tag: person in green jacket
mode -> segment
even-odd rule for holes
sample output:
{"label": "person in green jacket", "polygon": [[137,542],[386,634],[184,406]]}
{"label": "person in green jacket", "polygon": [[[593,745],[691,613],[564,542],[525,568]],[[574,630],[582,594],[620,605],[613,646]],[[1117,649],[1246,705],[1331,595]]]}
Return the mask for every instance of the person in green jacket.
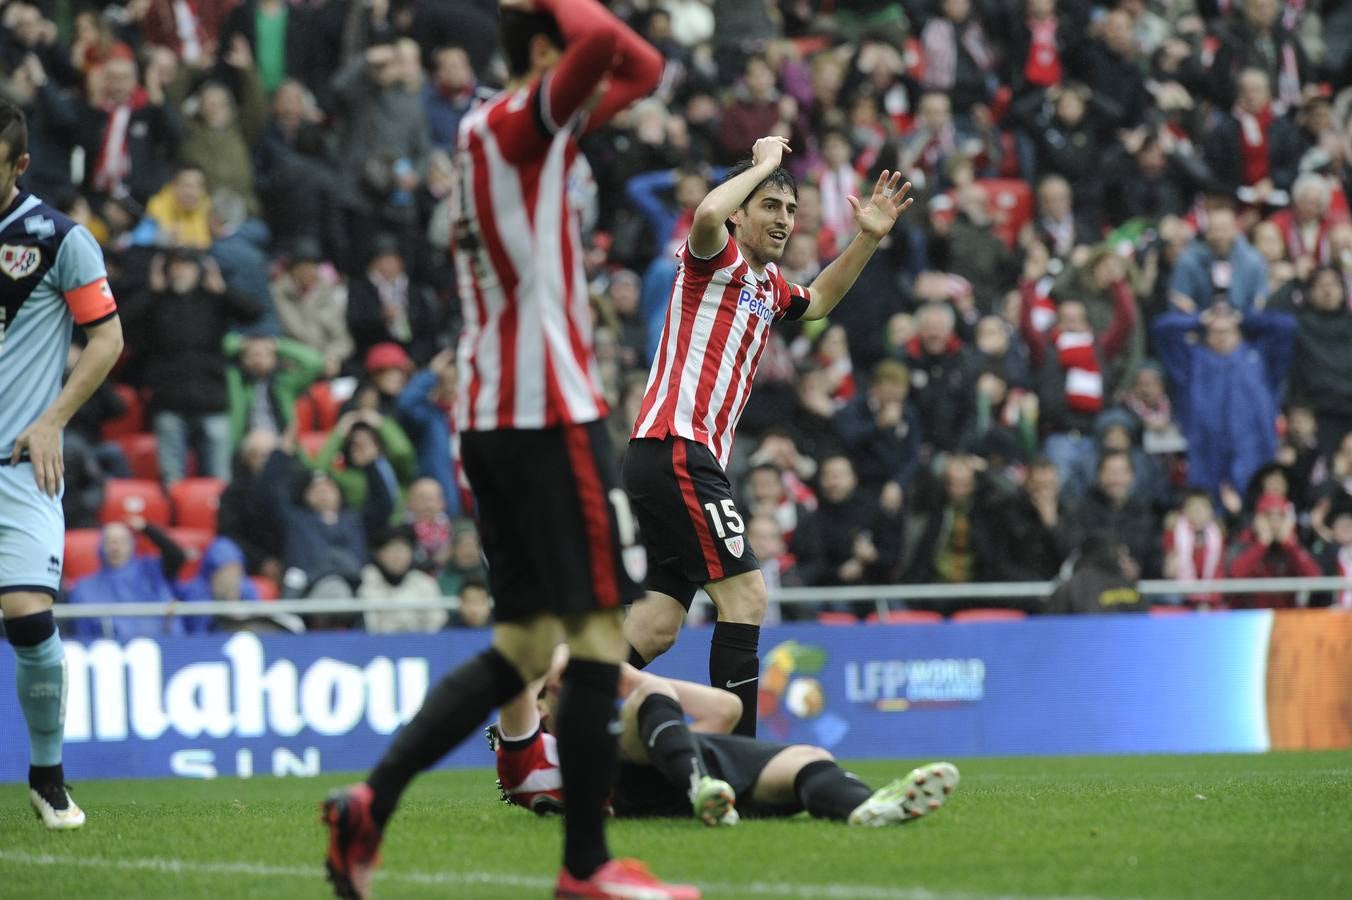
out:
{"label": "person in green jacket", "polygon": [[[379,485],[388,496],[392,506],[391,512],[378,524],[383,527],[403,516],[403,492],[416,476],[416,454],[412,444],[393,417],[383,416],[373,410],[352,410],[341,416],[329,437],[309,464],[311,468],[326,470],[338,484],[348,508],[367,511],[372,479],[379,479]],[[342,468],[337,465],[340,455],[343,462]]]}
{"label": "person in green jacket", "polygon": [[297,398],[316,380],[326,373],[326,359],[322,354],[296,341],[264,335],[242,335],[233,333],[226,336],[223,343],[225,353],[232,361],[226,371],[228,407],[232,453],[237,449],[245,434],[259,428],[279,434],[284,433],[292,421]]}

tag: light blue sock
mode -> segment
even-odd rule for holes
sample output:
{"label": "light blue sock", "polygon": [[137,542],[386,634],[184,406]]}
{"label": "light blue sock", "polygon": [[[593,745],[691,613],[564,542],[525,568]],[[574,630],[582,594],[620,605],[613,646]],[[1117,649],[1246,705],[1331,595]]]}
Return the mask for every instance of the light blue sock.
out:
{"label": "light blue sock", "polygon": [[34,766],[55,766],[61,764],[66,698],[66,667],[63,647],[59,635],[54,633],[35,646],[15,646],[14,650],[17,658],[16,679],[20,704],[26,720],[30,739],[30,764]]}

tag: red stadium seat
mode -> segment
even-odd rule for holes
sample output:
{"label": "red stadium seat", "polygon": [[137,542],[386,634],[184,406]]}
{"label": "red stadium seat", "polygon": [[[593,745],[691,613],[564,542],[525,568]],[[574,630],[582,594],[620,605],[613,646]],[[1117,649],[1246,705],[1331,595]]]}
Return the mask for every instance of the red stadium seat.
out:
{"label": "red stadium seat", "polygon": [[895,610],[887,613],[882,619],[883,624],[920,625],[924,624],[938,624],[944,621],[943,615],[935,611],[917,610]]}
{"label": "red stadium seat", "polygon": [[100,513],[100,522],[125,521],[129,516],[140,515],[148,522],[166,528],[170,520],[170,508],[169,503],[157,481],[142,479],[110,479],[105,482],[105,494]]}
{"label": "red stadium seat", "polygon": [[280,595],[280,589],[276,582],[270,578],[262,576],[249,576],[249,580],[253,583],[258,592],[260,599],[264,601],[270,601],[278,599]]}
{"label": "red stadium seat", "polygon": [[194,577],[200,568],[202,557],[215,536],[213,531],[200,528],[176,527],[167,529],[168,536],[185,551],[186,560],[177,577],[182,580]]}
{"label": "red stadium seat", "polygon": [[146,430],[145,407],[138,392],[130,386],[122,384],[115,384],[111,387],[126,405],[126,410],[121,416],[104,422],[101,430],[103,439],[110,440],[125,435],[140,433]]}
{"label": "red stadium seat", "polygon": [[1195,611],[1191,608],[1186,606],[1170,605],[1152,605],[1148,611],[1151,616],[1167,616],[1190,615]]}
{"label": "red stadium seat", "polygon": [[87,529],[73,529],[66,532],[64,546],[63,582],[68,586],[97,571],[100,565],[99,548],[102,533],[100,529],[89,528]]}
{"label": "red stadium seat", "polygon": [[976,182],[987,191],[990,212],[993,218],[995,231],[1009,247],[1014,247],[1020,229],[1033,218],[1035,210],[1034,197],[1031,187],[1025,181],[1018,179],[983,179]]}
{"label": "red stadium seat", "polygon": [[184,479],[171,486],[169,492],[175,524],[181,527],[204,529],[214,533],[217,525],[217,515],[220,497],[228,484],[222,479],[202,477]]}
{"label": "red stadium seat", "polygon": [[838,612],[826,611],[818,614],[817,620],[819,624],[830,626],[851,626],[860,624],[859,618],[853,614],[846,612]]}
{"label": "red stadium seat", "polygon": [[160,477],[157,456],[158,441],[155,435],[150,433],[130,433],[118,435],[112,439],[121,446],[126,457],[132,478],[159,482]]}
{"label": "red stadium seat", "polygon": [[994,622],[1023,620],[1027,618],[1027,613],[1020,610],[999,608],[975,608],[960,611],[953,614],[952,621],[965,623],[980,622]]}

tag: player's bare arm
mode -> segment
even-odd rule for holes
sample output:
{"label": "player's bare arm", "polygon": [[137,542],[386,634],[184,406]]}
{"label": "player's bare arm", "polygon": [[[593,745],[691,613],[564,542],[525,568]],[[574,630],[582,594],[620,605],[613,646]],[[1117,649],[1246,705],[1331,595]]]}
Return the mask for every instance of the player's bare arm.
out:
{"label": "player's bare arm", "polygon": [[123,336],[119,317],[113,317],[86,328],[87,346],[58,396],[39,418],[20,434],[14,444],[11,462],[17,463],[22,454],[31,459],[35,480],[40,490],[54,498],[60,492],[64,471],[62,433],[66,424],[105,379],[122,352]]}
{"label": "player's bare arm", "polygon": [[843,253],[828,265],[811,284],[811,300],[803,319],[821,319],[827,317],[853,285],[862,270],[902,213],[912,205],[914,199],[908,196],[911,186],[909,181],[901,184],[901,174],[884,170],[878,177],[869,200],[863,204],[856,196],[848,196],[859,231]]}
{"label": "player's bare arm", "polygon": [[729,238],[726,226],[727,221],[761,183],[779,167],[785,153],[792,152],[787,139],[780,136],[768,136],[757,140],[752,151],[753,167],[719,185],[706,196],[695,211],[689,241],[690,250],[696,257],[709,258],[717,254],[725,245]]}

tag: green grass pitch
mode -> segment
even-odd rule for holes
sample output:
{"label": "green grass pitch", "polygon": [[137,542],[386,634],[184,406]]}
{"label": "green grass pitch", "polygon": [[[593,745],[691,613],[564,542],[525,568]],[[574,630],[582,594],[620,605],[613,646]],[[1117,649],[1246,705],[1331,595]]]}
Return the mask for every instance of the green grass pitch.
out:
{"label": "green grass pitch", "polygon": [[[709,898],[859,898],[863,900],[982,900],[996,897],[1121,898],[1352,898],[1352,752],[1239,756],[1150,756],[957,760],[964,780],[948,805],[933,816],[901,827],[866,830],[810,820],[746,821],[733,829],[706,829],[692,819],[613,823],[609,833],[613,851],[646,859],[661,876],[699,883]],[[316,806],[327,789],[350,779],[328,776],[309,780],[109,781],[77,784],[76,795],[90,816],[82,832],[48,835],[31,815],[23,786],[0,785],[0,898],[320,898],[328,895],[321,876],[323,837]],[[509,898],[549,896],[559,853],[559,822],[500,805],[488,770],[460,770],[424,776],[409,793],[387,836],[376,891],[378,898]],[[875,786],[923,761],[859,762],[852,769]]]}

